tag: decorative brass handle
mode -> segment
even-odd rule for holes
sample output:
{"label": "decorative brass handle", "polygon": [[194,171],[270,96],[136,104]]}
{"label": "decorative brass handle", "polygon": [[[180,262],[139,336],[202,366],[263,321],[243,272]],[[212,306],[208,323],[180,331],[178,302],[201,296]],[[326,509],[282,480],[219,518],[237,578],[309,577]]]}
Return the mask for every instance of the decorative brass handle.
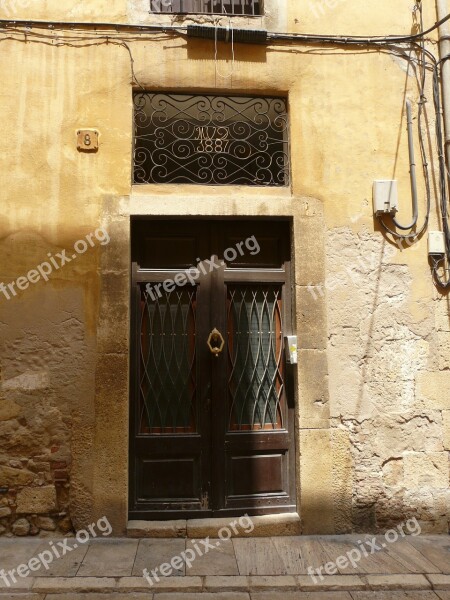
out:
{"label": "decorative brass handle", "polygon": [[221,333],[215,327],[210,333],[207,342],[208,347],[211,353],[215,355],[216,359],[218,356],[223,350],[225,343],[225,341]]}

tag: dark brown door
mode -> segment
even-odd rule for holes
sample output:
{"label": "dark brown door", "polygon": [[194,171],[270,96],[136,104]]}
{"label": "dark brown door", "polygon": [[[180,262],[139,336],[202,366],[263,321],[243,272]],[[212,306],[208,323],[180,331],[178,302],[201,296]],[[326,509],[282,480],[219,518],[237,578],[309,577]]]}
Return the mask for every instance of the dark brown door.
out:
{"label": "dark brown door", "polygon": [[130,457],[130,518],[186,518],[218,515],[261,514],[295,511],[293,402],[290,381],[292,374],[285,362],[284,335],[291,334],[290,265],[290,224],[282,221],[191,221],[135,220],[132,225],[132,323]]}

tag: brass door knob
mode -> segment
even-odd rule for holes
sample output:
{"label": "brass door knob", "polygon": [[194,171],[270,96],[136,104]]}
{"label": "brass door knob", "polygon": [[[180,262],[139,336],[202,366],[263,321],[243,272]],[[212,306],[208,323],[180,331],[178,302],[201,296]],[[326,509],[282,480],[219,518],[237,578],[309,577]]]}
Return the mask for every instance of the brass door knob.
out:
{"label": "brass door knob", "polygon": [[208,347],[211,353],[217,357],[223,350],[225,343],[225,341],[221,333],[215,327],[210,333],[207,342]]}

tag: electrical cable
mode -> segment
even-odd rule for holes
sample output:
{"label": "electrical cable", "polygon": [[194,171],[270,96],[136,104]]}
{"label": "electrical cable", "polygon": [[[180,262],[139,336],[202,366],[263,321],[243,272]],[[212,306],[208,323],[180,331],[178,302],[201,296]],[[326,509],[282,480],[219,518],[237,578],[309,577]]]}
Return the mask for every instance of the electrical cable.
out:
{"label": "electrical cable", "polygon": [[[448,171],[444,151],[439,78],[442,63],[450,57],[446,56],[438,60],[425,46],[425,37],[450,19],[450,13],[425,31],[423,27],[423,14],[421,0],[417,0],[413,14],[419,13],[420,19],[419,33],[411,35],[368,36],[345,36],[264,32],[259,36],[251,36],[252,32],[243,30],[242,40],[256,44],[275,45],[279,42],[291,42],[313,44],[348,46],[363,48],[369,47],[398,56],[417,66],[419,74],[417,78],[419,91],[417,123],[426,197],[426,215],[422,227],[407,234],[401,234],[393,230],[380,218],[380,222],[387,233],[396,238],[404,240],[417,239],[425,230],[428,225],[431,208],[431,188],[426,146],[423,133],[423,120],[427,99],[425,95],[427,71],[432,71],[433,104],[436,115],[436,137],[439,171],[440,208],[445,238],[447,260],[450,261],[450,229],[448,221],[447,180]],[[32,38],[56,45],[77,45],[81,42],[108,43],[120,45],[126,48],[130,56],[132,79],[135,85],[146,91],[136,77],[132,52],[128,42],[142,40],[147,35],[153,40],[157,34],[203,37],[198,27],[189,26],[141,25],[118,23],[96,23],[0,19],[0,37],[3,32],[9,34],[0,38],[24,41],[14,36],[23,35],[26,42]],[[450,288],[450,279],[445,283],[439,275],[438,269],[442,259],[433,257],[433,275],[438,286],[445,289]],[[217,43],[219,30],[223,41],[229,41],[229,25],[223,39],[222,28],[214,27],[201,27],[206,30],[213,29],[215,42],[215,57],[217,62]],[[406,47],[417,50],[417,57],[407,56]],[[232,34],[233,66],[234,68],[234,31],[231,27]],[[63,30],[64,36],[58,37],[57,30]],[[110,29],[109,33],[105,35],[104,29]],[[92,31],[91,35],[87,34],[86,30]],[[211,32],[205,32],[209,38]]]}
{"label": "electrical cable", "polygon": [[[416,239],[420,237],[426,229],[428,225],[431,208],[431,191],[430,180],[427,156],[423,133],[423,128],[422,124],[424,107],[427,101],[425,94],[426,76],[426,72],[425,49],[424,44],[415,44],[421,54],[422,52],[422,58],[418,64],[420,72],[418,81],[419,91],[418,114],[417,118],[418,122],[419,143],[422,160],[423,172],[425,184],[426,202],[426,213],[423,225],[416,231],[412,231],[408,234],[401,234],[391,228],[386,224],[381,215],[378,219],[384,230],[394,238],[405,240]],[[420,17],[420,30],[423,31],[423,17],[421,3],[415,5],[415,11],[418,10]],[[401,226],[394,217],[393,221],[396,226],[401,229],[412,229],[415,225],[414,220],[411,226],[405,227]],[[435,60],[435,58],[430,52],[430,56]]]}
{"label": "electrical cable", "polygon": [[[50,29],[55,28],[61,29],[78,28],[83,30],[92,29],[107,28],[118,31],[132,31],[146,33],[174,33],[187,32],[187,26],[159,25],[144,25],[120,23],[102,22],[93,23],[89,22],[58,21],[14,19],[0,19],[0,26],[8,27],[8,25]],[[364,36],[342,36],[307,34],[287,33],[268,32],[268,40],[299,41],[341,43],[347,44],[352,43],[364,43],[368,44],[385,42],[390,43],[399,43],[415,41],[433,32],[443,24],[450,19],[450,13],[427,30],[414,35]]]}

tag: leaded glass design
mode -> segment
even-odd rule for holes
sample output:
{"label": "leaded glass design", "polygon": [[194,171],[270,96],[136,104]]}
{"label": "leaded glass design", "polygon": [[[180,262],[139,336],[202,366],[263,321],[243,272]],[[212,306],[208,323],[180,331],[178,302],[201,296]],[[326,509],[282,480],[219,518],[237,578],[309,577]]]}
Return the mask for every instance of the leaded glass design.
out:
{"label": "leaded glass design", "polygon": [[278,97],[238,97],[187,95],[139,92],[134,95],[134,116],[135,122],[134,145],[134,184],[159,183],[185,183],[209,185],[230,185],[285,186],[289,185],[289,146],[288,137],[289,127],[286,100]]}
{"label": "leaded glass design", "polygon": [[280,286],[271,286],[238,285],[228,287],[228,338],[229,360],[229,430],[280,429],[284,427],[284,402],[282,318],[281,307],[282,303]]}
{"label": "leaded glass design", "polygon": [[197,425],[196,413],[195,344],[196,314],[196,288],[190,287],[178,288],[169,293],[160,290],[160,298],[153,292],[150,296],[142,283],[141,290],[141,328],[140,358],[141,364],[140,393],[140,433],[183,433],[196,431]]}

